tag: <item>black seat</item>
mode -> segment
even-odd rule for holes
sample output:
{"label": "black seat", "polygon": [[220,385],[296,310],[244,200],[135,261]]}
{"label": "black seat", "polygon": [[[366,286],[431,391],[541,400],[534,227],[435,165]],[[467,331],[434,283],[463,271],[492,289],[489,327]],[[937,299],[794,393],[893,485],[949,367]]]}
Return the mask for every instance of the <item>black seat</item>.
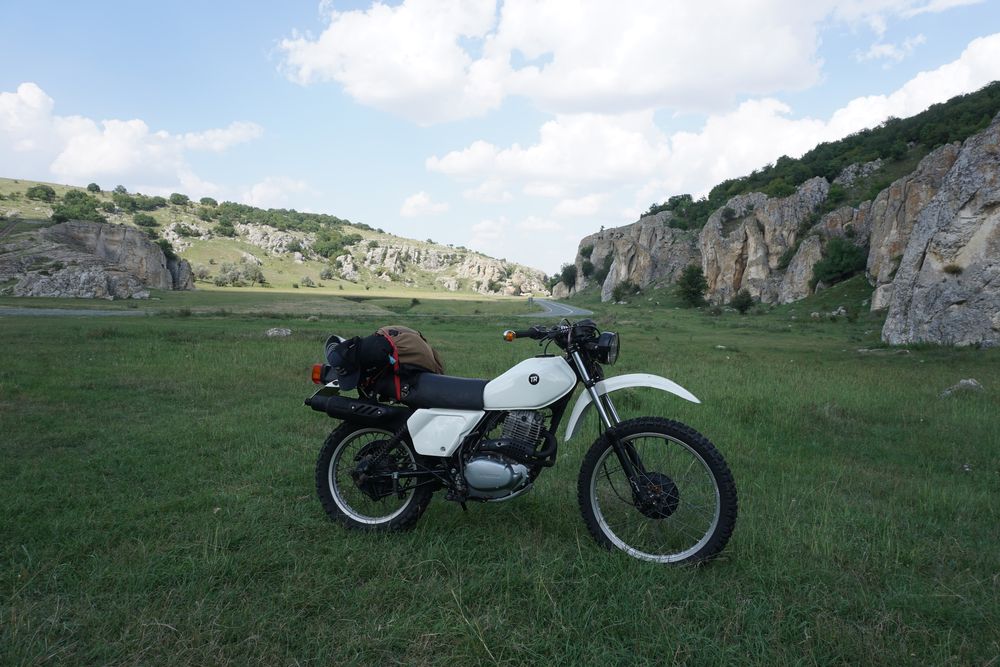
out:
{"label": "black seat", "polygon": [[484,406],[484,388],[489,381],[485,380],[441,375],[427,372],[419,375],[410,385],[410,390],[401,402],[412,408],[435,408],[465,410],[482,410]]}

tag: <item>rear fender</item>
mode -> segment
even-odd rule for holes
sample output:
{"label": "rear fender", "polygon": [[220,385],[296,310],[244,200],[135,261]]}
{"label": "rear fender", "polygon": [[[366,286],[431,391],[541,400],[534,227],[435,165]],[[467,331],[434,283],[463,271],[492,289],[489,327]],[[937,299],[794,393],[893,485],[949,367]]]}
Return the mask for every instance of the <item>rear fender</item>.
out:
{"label": "rear fender", "polygon": [[[699,399],[683,387],[666,378],[650,374],[641,373],[616,376],[597,382],[595,388],[600,396],[623,389],[635,387],[647,387],[670,393],[695,403],[700,403]],[[580,420],[588,407],[592,406],[592,399],[589,392],[585,391],[577,399],[567,424],[564,441],[568,441],[573,435]]]}

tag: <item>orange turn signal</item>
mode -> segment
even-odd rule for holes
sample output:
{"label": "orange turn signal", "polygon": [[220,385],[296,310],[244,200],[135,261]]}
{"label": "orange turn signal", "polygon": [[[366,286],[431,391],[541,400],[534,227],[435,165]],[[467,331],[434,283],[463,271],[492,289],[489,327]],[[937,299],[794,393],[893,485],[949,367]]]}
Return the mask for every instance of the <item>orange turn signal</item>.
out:
{"label": "orange turn signal", "polygon": [[312,368],[311,378],[314,384],[322,384],[323,364],[315,364]]}
{"label": "orange turn signal", "polygon": [[503,339],[508,342],[511,342],[515,340],[516,336],[515,332],[511,330],[507,330],[503,332]]}

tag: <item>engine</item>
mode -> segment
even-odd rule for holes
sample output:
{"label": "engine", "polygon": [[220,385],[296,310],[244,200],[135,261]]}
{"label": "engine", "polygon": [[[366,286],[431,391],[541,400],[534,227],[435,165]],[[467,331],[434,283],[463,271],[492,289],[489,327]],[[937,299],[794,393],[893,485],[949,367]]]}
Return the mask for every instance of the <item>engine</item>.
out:
{"label": "engine", "polygon": [[535,449],[544,429],[544,416],[538,411],[510,411],[503,425],[501,438],[482,442],[477,454],[465,464],[464,474],[469,490],[469,497],[483,499],[503,499],[525,488],[531,480],[531,463],[535,457]]}

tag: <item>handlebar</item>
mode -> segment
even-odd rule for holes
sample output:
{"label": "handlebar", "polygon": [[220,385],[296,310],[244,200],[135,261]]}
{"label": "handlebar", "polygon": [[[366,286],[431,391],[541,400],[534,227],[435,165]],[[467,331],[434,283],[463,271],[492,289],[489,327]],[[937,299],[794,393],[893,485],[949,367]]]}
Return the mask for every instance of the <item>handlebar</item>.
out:
{"label": "handlebar", "polygon": [[544,338],[547,334],[547,332],[534,328],[526,330],[507,330],[503,332],[503,339],[508,342],[511,342],[519,338],[528,338],[538,340]]}

